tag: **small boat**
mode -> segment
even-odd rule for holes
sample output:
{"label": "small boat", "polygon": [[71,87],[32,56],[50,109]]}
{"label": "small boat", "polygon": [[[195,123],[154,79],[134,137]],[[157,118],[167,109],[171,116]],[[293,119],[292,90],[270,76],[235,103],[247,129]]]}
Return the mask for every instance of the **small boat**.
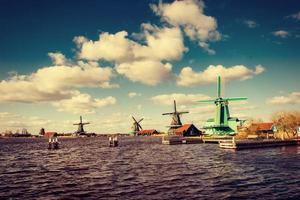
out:
{"label": "small boat", "polygon": [[115,137],[109,137],[109,146],[112,147],[117,147],[118,145],[118,140],[117,136],[113,136]]}
{"label": "small boat", "polygon": [[55,138],[49,138],[48,147],[48,149],[59,149],[59,143],[57,137],[53,137]]}
{"label": "small boat", "polygon": [[59,148],[58,135],[56,132],[47,132],[46,134],[45,132],[45,137],[49,138],[48,139],[48,149],[57,149]]}

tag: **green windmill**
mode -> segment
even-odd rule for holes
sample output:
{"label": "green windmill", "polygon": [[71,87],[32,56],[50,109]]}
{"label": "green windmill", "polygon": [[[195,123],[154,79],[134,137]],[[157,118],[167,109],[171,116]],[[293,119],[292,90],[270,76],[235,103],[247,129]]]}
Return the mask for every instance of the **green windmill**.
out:
{"label": "green windmill", "polygon": [[237,133],[237,128],[241,123],[242,121],[235,117],[230,117],[229,109],[228,105],[229,101],[233,101],[246,100],[248,99],[244,97],[226,98],[222,98],[221,95],[221,78],[219,75],[218,77],[217,94],[217,98],[214,100],[202,100],[197,102],[207,103],[214,102],[216,106],[215,113],[215,117],[207,120],[203,128],[206,130],[206,134],[211,135],[232,135],[236,133]]}

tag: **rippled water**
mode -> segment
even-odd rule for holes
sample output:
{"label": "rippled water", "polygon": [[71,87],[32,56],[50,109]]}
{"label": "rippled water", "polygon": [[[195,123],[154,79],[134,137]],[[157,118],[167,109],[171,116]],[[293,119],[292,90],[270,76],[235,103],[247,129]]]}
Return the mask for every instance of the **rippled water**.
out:
{"label": "rippled water", "polygon": [[237,151],[219,149],[217,145],[212,144],[168,145],[161,145],[159,138],[141,137],[125,137],[120,139],[120,146],[116,148],[108,147],[107,138],[85,138],[63,139],[60,150],[47,150],[47,140],[41,139],[0,139],[0,199],[132,199],[258,199],[300,199],[300,146]]}

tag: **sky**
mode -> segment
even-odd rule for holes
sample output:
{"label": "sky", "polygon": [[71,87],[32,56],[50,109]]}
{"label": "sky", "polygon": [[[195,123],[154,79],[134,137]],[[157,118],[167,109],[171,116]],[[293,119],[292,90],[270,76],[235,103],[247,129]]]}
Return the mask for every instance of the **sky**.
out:
{"label": "sky", "polygon": [[279,111],[300,111],[300,105],[300,55],[300,2],[296,0],[254,0],[250,1],[228,0],[215,1],[211,0],[160,1],[154,0],[109,1],[95,0],[82,1],[60,0],[0,0],[0,133],[9,130],[16,131],[24,128],[36,135],[42,127],[47,131],[74,132],[77,128],[72,124],[79,121],[79,116],[83,115],[83,120],[92,123],[85,127],[86,131],[100,133],[130,132],[132,124],[131,116],[144,119],[141,124],[144,129],[156,129],[165,132],[172,118],[161,113],[173,111],[172,101],[176,98],[178,110],[191,112],[182,116],[183,123],[193,123],[200,129],[214,114],[214,105],[199,103],[195,101],[216,98],[216,83],[218,74],[222,77],[222,96],[227,97],[247,97],[248,101],[230,102],[230,115],[242,119],[258,119],[269,121],[273,113]]}

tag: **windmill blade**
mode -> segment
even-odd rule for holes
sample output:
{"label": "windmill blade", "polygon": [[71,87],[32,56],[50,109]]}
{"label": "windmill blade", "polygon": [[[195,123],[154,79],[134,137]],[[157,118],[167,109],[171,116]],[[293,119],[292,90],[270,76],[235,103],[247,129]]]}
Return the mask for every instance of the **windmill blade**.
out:
{"label": "windmill blade", "polygon": [[171,113],[164,113],[161,115],[171,115],[175,113],[173,112],[169,112]]}
{"label": "windmill blade", "polygon": [[218,76],[217,83],[217,93],[219,99],[221,96],[221,78],[222,77]]}
{"label": "windmill blade", "polygon": [[142,130],[143,130],[140,124],[138,124],[138,127]]}
{"label": "windmill blade", "polygon": [[174,98],[174,110],[175,114],[177,111],[176,106],[176,102]]}
{"label": "windmill blade", "polygon": [[137,121],[132,115],[132,119],[137,123]]}
{"label": "windmill blade", "polygon": [[200,100],[198,101],[195,102],[206,103],[215,102],[215,100]]}
{"label": "windmill blade", "polygon": [[223,100],[232,101],[237,101],[242,100],[246,100],[249,98],[243,97],[233,97],[231,98],[226,98]]}
{"label": "windmill blade", "polygon": [[139,123],[145,118],[141,118],[138,122]]}
{"label": "windmill blade", "polygon": [[184,111],[180,112],[176,112],[179,114],[185,114],[190,112],[187,111]]}

